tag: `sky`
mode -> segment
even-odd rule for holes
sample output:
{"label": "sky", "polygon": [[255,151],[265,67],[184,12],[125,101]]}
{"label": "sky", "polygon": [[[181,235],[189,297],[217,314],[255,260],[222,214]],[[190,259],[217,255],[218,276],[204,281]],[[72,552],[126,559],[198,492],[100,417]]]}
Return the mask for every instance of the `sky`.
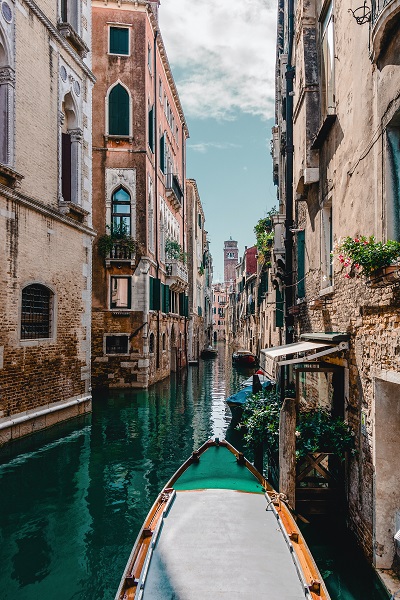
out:
{"label": "sky", "polygon": [[244,247],[255,244],[254,226],[276,202],[276,189],[272,182],[272,163],[270,153],[271,129],[274,123],[274,94],[276,19],[276,4],[269,0],[161,0],[159,12],[160,28],[190,133],[187,145],[187,177],[196,180],[204,212],[214,266],[214,281],[223,281],[223,243],[231,237],[238,242],[239,256],[243,255]]}

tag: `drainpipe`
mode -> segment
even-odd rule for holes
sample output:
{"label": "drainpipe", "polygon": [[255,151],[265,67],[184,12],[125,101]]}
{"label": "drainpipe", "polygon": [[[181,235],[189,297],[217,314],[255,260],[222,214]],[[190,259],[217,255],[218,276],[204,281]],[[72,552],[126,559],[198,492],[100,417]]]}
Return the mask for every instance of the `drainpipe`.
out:
{"label": "drainpipe", "polygon": [[[185,124],[183,121],[182,126],[182,188],[183,196],[182,200],[183,206],[183,212],[182,216],[183,220],[183,237],[182,235],[183,251],[185,252],[186,231],[185,214],[185,204],[186,176],[186,159],[185,155],[186,149]],[[185,316],[185,353],[186,367],[188,370],[188,343],[188,316]]]}
{"label": "drainpipe", "polygon": [[[155,183],[154,187],[155,199],[155,207],[156,221],[155,225],[156,261],[156,276],[159,280],[160,263],[159,248],[159,234],[158,230],[159,224],[159,208],[158,185],[158,159],[158,137],[157,114],[157,108],[158,104],[157,99],[157,63],[156,59],[157,55],[157,45],[158,29],[156,29],[154,33],[153,61],[154,65],[153,73],[154,71],[154,154],[155,176]],[[160,365],[160,314],[161,306],[157,312],[157,341],[156,364],[156,368],[159,369]]]}
{"label": "drainpipe", "polygon": [[[289,309],[293,304],[294,290],[293,285],[294,281],[293,272],[293,234],[291,230],[293,227],[293,158],[294,154],[293,137],[293,93],[295,68],[292,64],[293,52],[294,30],[294,0],[288,0],[288,57],[285,76],[286,80],[286,163],[285,186],[285,202],[286,206],[285,215],[285,263],[286,267],[285,280],[285,344],[289,344],[293,342],[293,329],[294,317],[289,313]],[[284,384],[288,383],[288,367],[286,367]]]}

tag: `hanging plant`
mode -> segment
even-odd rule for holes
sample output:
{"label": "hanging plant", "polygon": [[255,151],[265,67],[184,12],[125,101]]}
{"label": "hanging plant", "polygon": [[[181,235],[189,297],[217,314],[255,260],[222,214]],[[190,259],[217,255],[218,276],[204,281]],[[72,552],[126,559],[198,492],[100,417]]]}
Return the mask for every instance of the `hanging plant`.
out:
{"label": "hanging plant", "polygon": [[354,238],[348,237],[338,243],[333,253],[340,265],[345,278],[352,278],[362,276],[368,278],[376,271],[381,268],[389,266],[399,261],[400,257],[400,242],[392,240],[385,242],[376,242],[374,235],[368,238],[364,236]]}
{"label": "hanging plant", "polygon": [[105,257],[109,256],[116,244],[117,244],[126,248],[127,252],[133,253],[137,251],[137,243],[127,232],[127,228],[124,223],[119,226],[111,228],[107,224],[106,229],[111,232],[98,237],[98,250],[101,256]]}
{"label": "hanging plant", "polygon": [[271,249],[273,245],[274,235],[273,225],[272,220],[273,215],[278,214],[275,206],[267,214],[265,218],[259,220],[254,228],[254,231],[256,235],[256,241],[259,260],[261,263],[269,259],[271,254]]}
{"label": "hanging plant", "polygon": [[187,258],[187,254],[183,250],[181,245],[177,241],[167,237],[165,244],[165,254],[167,260],[178,260],[184,263],[186,263]]}

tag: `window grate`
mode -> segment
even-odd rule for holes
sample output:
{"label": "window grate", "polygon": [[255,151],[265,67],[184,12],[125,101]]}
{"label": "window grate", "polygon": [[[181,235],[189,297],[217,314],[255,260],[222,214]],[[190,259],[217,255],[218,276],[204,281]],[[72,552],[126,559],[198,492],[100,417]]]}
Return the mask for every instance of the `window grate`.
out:
{"label": "window grate", "polygon": [[128,354],[128,349],[129,339],[127,335],[110,335],[106,337],[106,354]]}
{"label": "window grate", "polygon": [[47,338],[51,337],[51,303],[52,295],[50,289],[38,284],[33,284],[25,288],[22,293],[21,329],[21,339],[30,339]]}

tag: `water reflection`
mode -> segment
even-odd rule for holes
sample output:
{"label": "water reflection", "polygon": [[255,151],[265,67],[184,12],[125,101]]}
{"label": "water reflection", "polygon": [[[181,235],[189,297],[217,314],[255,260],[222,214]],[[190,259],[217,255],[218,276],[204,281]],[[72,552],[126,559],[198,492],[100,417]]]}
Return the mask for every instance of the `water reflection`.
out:
{"label": "water reflection", "polygon": [[231,414],[224,401],[226,397],[238,389],[249,373],[241,373],[232,368],[230,353],[220,344],[217,359],[204,360],[181,375],[161,383],[146,391],[118,391],[94,396],[92,415],[62,425],[17,443],[0,453],[0,599],[7,600],[107,600],[113,598],[133,543],[145,517],[161,488],[191,452],[212,436],[225,437],[239,449],[243,449],[241,434],[231,426]]}

